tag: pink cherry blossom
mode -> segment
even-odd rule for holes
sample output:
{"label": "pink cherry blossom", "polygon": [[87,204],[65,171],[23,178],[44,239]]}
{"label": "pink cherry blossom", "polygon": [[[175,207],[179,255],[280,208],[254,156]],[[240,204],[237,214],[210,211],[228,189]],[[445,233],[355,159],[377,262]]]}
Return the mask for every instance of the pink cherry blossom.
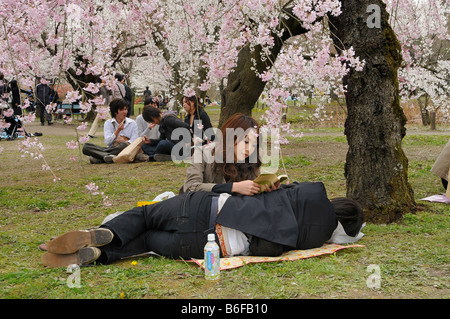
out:
{"label": "pink cherry blossom", "polygon": [[81,99],[82,98],[82,94],[81,96],[78,91],[68,91],[66,95],[66,101],[69,103],[74,103]]}
{"label": "pink cherry blossom", "polygon": [[66,143],[67,147],[70,149],[77,149],[78,147],[78,142],[72,140],[72,141]]}
{"label": "pink cherry blossom", "polygon": [[189,97],[190,97],[195,95],[195,90],[191,88],[186,88],[184,91],[184,96]]}
{"label": "pink cherry blossom", "polygon": [[77,130],[82,130],[80,131],[86,130],[86,129],[88,126],[88,122],[82,122],[81,125],[80,124],[77,128]]}

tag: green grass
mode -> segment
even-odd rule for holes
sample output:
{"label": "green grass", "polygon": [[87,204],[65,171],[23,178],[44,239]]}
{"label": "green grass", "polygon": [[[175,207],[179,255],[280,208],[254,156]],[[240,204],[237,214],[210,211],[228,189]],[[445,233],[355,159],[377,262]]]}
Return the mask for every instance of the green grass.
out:
{"label": "green grass", "polygon": [[[187,165],[168,163],[144,163],[104,165],[90,165],[85,157],[73,163],[69,157],[78,153],[65,147],[65,143],[75,138],[71,136],[44,135],[39,139],[45,146],[44,156],[60,180],[55,183],[49,171],[40,171],[41,162],[27,157],[21,158],[17,148],[17,141],[1,141],[4,152],[0,154],[2,182],[0,186],[0,299],[120,299],[163,298],[168,299],[189,298],[228,298],[235,299],[258,298],[282,299],[305,298],[449,298],[449,253],[450,205],[419,201],[423,197],[444,192],[440,182],[430,171],[435,159],[449,138],[442,131],[431,134],[419,129],[405,137],[403,147],[409,158],[409,180],[414,190],[419,210],[413,213],[406,212],[402,221],[387,225],[368,224],[364,229],[365,237],[359,242],[366,247],[344,249],[334,254],[291,262],[282,262],[251,264],[231,270],[223,271],[218,282],[204,281],[202,269],[192,262],[172,260],[160,257],[134,258],[112,264],[80,268],[81,288],[69,288],[67,282],[70,275],[65,268],[47,269],[39,262],[43,252],[38,249],[38,245],[66,231],[96,226],[109,214],[130,209],[140,200],[148,200],[165,191],[177,192],[184,179]],[[347,144],[341,129],[333,128],[305,129],[306,137],[290,139],[290,144],[283,147],[283,158],[290,178],[300,181],[324,180],[329,197],[345,195],[344,167]],[[381,289],[367,287],[368,265],[378,265],[381,272]],[[95,182],[113,204],[109,207],[103,206],[101,195],[90,195],[84,187],[88,182]],[[208,110],[216,122],[219,114],[218,108]]]}

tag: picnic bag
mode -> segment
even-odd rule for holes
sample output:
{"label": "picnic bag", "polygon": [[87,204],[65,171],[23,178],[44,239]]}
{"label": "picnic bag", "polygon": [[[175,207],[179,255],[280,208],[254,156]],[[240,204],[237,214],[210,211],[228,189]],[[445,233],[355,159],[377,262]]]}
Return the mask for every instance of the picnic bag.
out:
{"label": "picnic bag", "polygon": [[136,140],[131,143],[118,154],[113,160],[114,163],[126,163],[133,162],[136,156],[140,150],[144,142],[143,138],[137,138]]}

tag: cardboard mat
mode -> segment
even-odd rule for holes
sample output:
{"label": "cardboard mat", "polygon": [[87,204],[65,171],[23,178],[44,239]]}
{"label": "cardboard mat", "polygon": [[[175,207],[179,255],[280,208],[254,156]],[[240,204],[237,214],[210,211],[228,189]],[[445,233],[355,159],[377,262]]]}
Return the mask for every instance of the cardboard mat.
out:
{"label": "cardboard mat", "polygon": [[[231,269],[240,267],[250,263],[260,263],[282,261],[294,261],[300,259],[310,258],[328,254],[332,254],[342,249],[360,247],[366,247],[363,245],[348,245],[348,246],[333,244],[326,244],[321,247],[313,249],[305,250],[294,250],[283,253],[281,256],[275,257],[266,257],[244,256],[240,256],[225,258],[220,258],[220,269],[223,270]],[[193,263],[194,262],[204,269],[204,259],[192,259]]]}
{"label": "cardboard mat", "polygon": [[447,194],[437,194],[439,195],[434,195],[424,198],[420,199],[424,201],[436,202],[450,204],[450,198],[445,195]]}

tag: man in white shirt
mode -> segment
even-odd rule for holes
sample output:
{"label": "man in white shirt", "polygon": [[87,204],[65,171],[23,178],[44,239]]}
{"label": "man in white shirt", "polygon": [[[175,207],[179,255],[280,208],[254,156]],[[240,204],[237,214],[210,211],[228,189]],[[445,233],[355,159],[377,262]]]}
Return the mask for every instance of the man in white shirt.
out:
{"label": "man in white shirt", "polygon": [[121,99],[113,99],[110,103],[111,118],[105,122],[104,129],[104,140],[107,147],[103,147],[92,143],[85,143],[83,147],[83,154],[90,156],[90,161],[92,164],[105,163],[113,163],[113,158],[116,156],[131,143],[138,138],[137,124],[134,120],[126,117],[128,109],[128,104],[125,100],[120,98]]}

